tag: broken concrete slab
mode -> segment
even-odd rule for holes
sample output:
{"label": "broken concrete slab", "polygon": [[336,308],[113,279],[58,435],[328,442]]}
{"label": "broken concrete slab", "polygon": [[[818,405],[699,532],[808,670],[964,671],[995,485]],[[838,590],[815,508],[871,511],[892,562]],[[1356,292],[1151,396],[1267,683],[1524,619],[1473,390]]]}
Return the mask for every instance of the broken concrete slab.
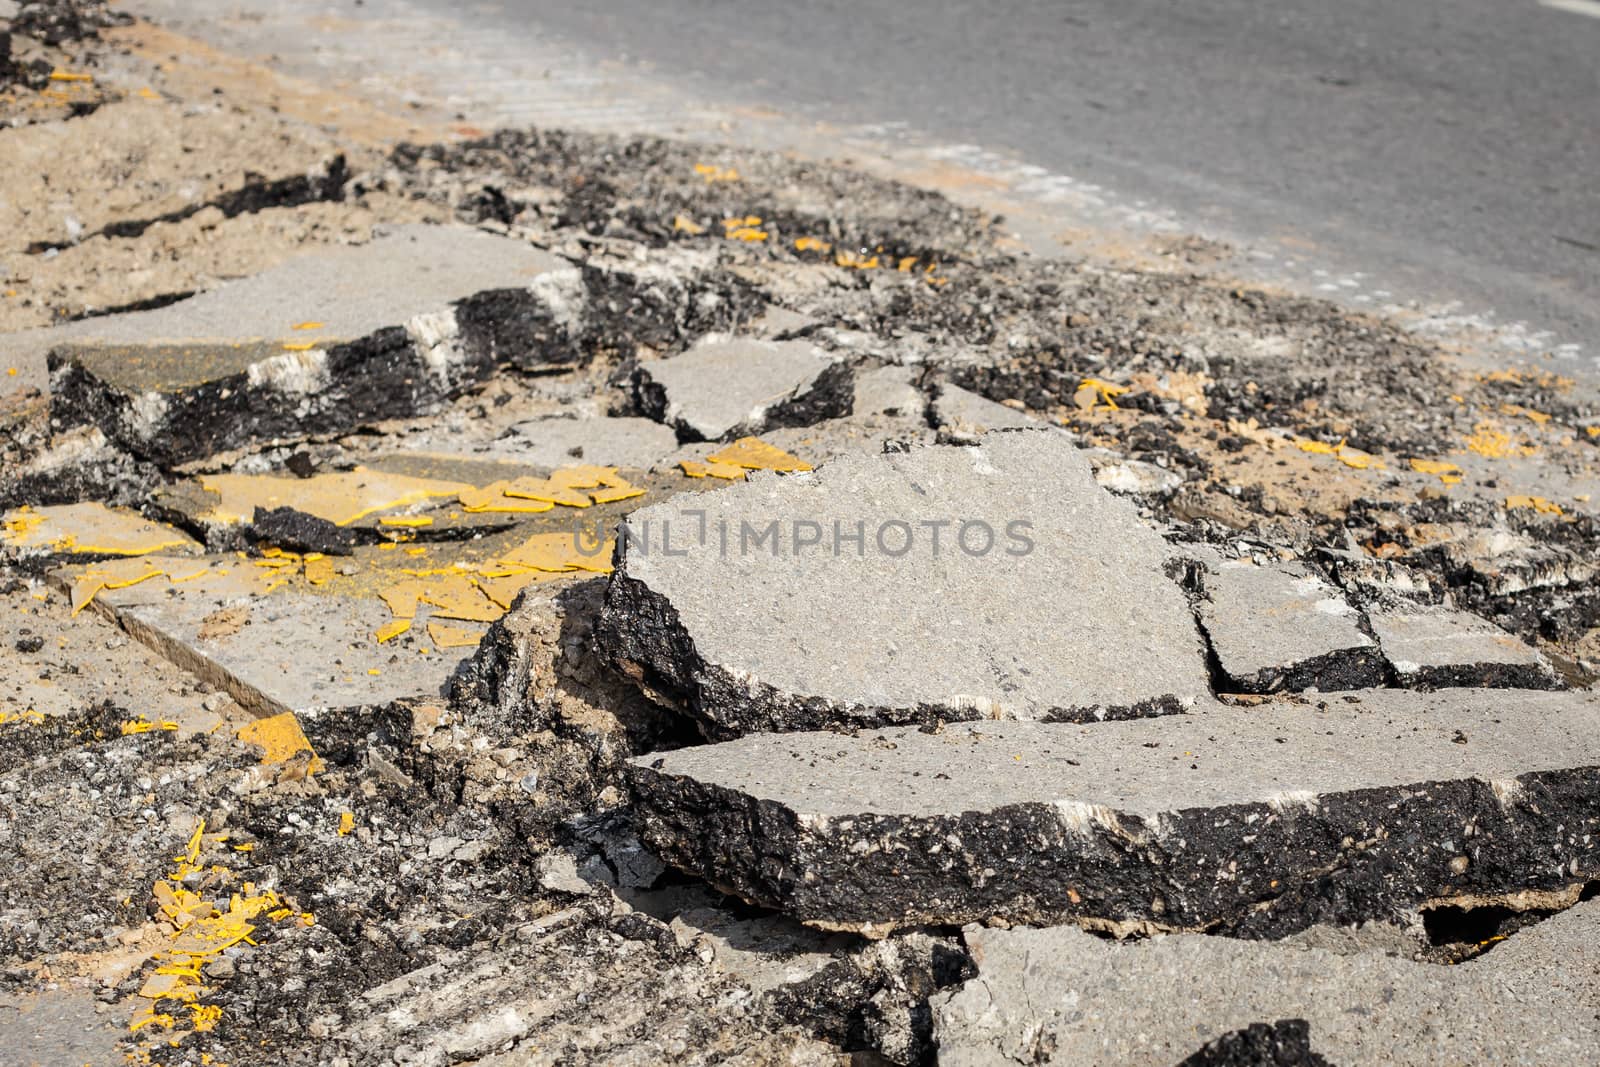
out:
{"label": "broken concrete slab", "polygon": [[468,645],[475,646],[483,624],[498,620],[530,585],[556,586],[609,568],[609,544],[582,550],[573,533],[531,534],[517,530],[469,541],[357,547],[346,557],[224,554],[188,559],[152,557],[60,569],[51,576],[71,590],[75,612],[91,605],[131,635],[259,715],[380,704],[403,698],[440,698]]}
{"label": "broken concrete slab", "polygon": [[1550,663],[1538,651],[1488,621],[1466,612],[1439,606],[1419,605],[1370,610],[1367,619],[1401,686],[1429,689],[1457,686],[1548,689],[1560,687],[1560,680]]}
{"label": "broken concrete slab", "polygon": [[85,560],[163,553],[168,555],[199,554],[201,547],[185,533],[163,523],[154,522],[131,510],[106,507],[98,502],[36,507],[25,506],[0,514],[0,556],[14,559]]}
{"label": "broken concrete slab", "polygon": [[995,920],[1017,923],[1085,922],[1107,930],[1234,930],[1278,936],[1320,921],[1347,923],[1391,917],[1428,899],[1556,888],[1600,875],[1600,695],[1509,690],[1373,691],[1312,704],[1218,707],[1157,719],[1079,725],[1005,722],[833,733],[769,734],[638,758],[632,763],[640,838],[669,862],[743,898],[817,926],[879,934],[899,926]]}
{"label": "broken concrete slab", "polygon": [[0,721],[31,715],[55,716],[81,713],[108,703],[126,710],[127,716],[146,715],[159,720],[176,722],[184,732],[212,727],[226,701],[99,617],[86,613],[72,617],[66,596],[37,582],[0,594]]}
{"label": "broken concrete slab", "polygon": [[1021,411],[995,402],[942,380],[935,384],[935,395],[929,409],[934,426],[950,439],[961,441],[970,440],[994,430],[1036,427],[1041,423]]}
{"label": "broken concrete slab", "polygon": [[604,653],[650,690],[686,707],[711,735],[980,718],[1087,720],[1169,713],[1209,696],[1199,636],[1180,589],[1162,574],[1167,546],[1125,503],[1095,486],[1086,463],[1065,438],[1046,431],[992,435],[981,447],[928,446],[897,454],[843,455],[811,474],[753,474],[747,482],[641,509],[629,518],[597,636]]}
{"label": "broken concrete slab", "polygon": [[[980,974],[955,991],[936,995],[932,1002],[941,1063],[960,1065],[1015,1063],[1111,1063],[1168,1067],[1176,1063],[1388,1064],[1427,1067],[1437,1064],[1542,1064],[1595,1062],[1600,1051],[1600,904],[1590,901],[1521,931],[1482,956],[1450,968],[1370,952],[1342,956],[1319,949],[1192,935],[1166,936],[1133,943],[1108,942],[1074,927],[1000,930],[969,927],[964,935]],[[1241,1049],[1300,1048],[1302,1059],[1197,1057],[1197,1047],[1220,1045]]]}
{"label": "broken concrete slab", "polygon": [[918,419],[923,419],[928,403],[926,397],[914,383],[915,371],[908,367],[889,365],[856,375],[853,413],[859,415],[885,415]]}
{"label": "broken concrete slab", "polygon": [[[0,348],[50,346],[53,418],[59,427],[93,422],[117,443],[143,458],[168,465],[255,443],[346,430],[373,420],[424,413],[489,375],[497,363],[494,340],[477,318],[468,326],[452,303],[496,287],[519,285],[523,294],[538,279],[579,274],[562,260],[522,243],[464,227],[403,226],[369,244],[306,254],[263,273],[155,310],[100,318],[55,330],[0,339]],[[551,350],[550,359],[573,363],[572,352]]]}
{"label": "broken concrete slab", "polygon": [[552,468],[570,465],[578,462],[647,470],[679,446],[676,437],[671,429],[654,420],[634,417],[610,417],[580,418],[548,417],[520,423],[512,427],[513,435],[508,443],[516,446],[518,455],[525,455],[528,462]]}
{"label": "broken concrete slab", "polygon": [[681,440],[729,440],[775,427],[805,425],[849,414],[854,396],[853,378],[849,365],[805,341],[779,342],[744,338],[699,344],[679,356],[641,364],[634,372],[632,387],[636,404],[644,414],[673,428]]}
{"label": "broken concrete slab", "polygon": [[1199,567],[1200,600],[1196,611],[1227,684],[1237,692],[1264,693],[1314,688],[1325,690],[1357,689],[1383,684],[1383,664],[1375,641],[1360,628],[1360,615],[1337,590],[1300,563],[1259,565],[1249,560],[1201,561]]}

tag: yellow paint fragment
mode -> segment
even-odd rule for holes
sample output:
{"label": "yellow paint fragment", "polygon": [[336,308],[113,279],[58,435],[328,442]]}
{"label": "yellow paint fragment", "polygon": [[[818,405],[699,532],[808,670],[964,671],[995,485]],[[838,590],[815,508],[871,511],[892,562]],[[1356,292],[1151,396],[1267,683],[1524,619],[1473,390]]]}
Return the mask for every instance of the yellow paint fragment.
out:
{"label": "yellow paint fragment", "polygon": [[412,625],[412,620],[408,618],[396,618],[379,628],[374,634],[375,640],[380,644],[386,643],[410,630]]}
{"label": "yellow paint fragment", "polygon": [[718,477],[727,480],[742,480],[748,476],[748,471],[744,468],[730,464],[718,463],[706,463],[690,460],[682,460],[679,465],[685,475],[692,478]]}
{"label": "yellow paint fragment", "polygon": [[426,588],[422,582],[409,579],[379,590],[378,596],[385,601],[395,618],[413,619],[417,609],[419,595]]}
{"label": "yellow paint fragment", "polygon": [[525,513],[536,514],[552,510],[555,506],[552,502],[506,496],[505,489],[510,485],[509,481],[502,480],[481,488],[472,487],[461,491],[457,498],[467,513],[493,512],[498,513]]}
{"label": "yellow paint fragment", "polygon": [[415,528],[424,528],[432,525],[434,520],[429,516],[405,516],[401,517],[384,517],[379,520],[381,525],[388,527]]}
{"label": "yellow paint fragment", "polygon": [[437,647],[442,649],[466,647],[476,647],[482,639],[482,633],[464,628],[451,626],[443,623],[430,622],[427,629],[429,636]]}
{"label": "yellow paint fragment", "polygon": [[917,262],[917,257],[913,256],[904,256],[897,261],[896,268],[899,273],[909,273]]}
{"label": "yellow paint fragment", "polygon": [[613,503],[646,495],[646,490],[640,487],[628,486],[626,487],[604,488],[596,489],[589,494],[591,500],[598,505]]}
{"label": "yellow paint fragment", "polygon": [[31,725],[42,725],[45,720],[44,714],[34,709],[30,708],[20,712],[9,712],[0,708],[0,725],[4,725],[18,722]]}
{"label": "yellow paint fragment", "polygon": [[346,811],[340,814],[338,833],[341,837],[347,835],[353,830],[355,823],[355,818],[352,812]]}
{"label": "yellow paint fragment", "polygon": [[597,547],[591,555],[581,552],[576,542],[576,535],[567,533],[542,533],[533,535],[498,561],[506,566],[556,573],[582,569],[609,574],[611,553],[614,543],[610,541]]}
{"label": "yellow paint fragment", "polygon": [[1530,509],[1539,513],[1559,516],[1563,514],[1563,509],[1557,504],[1541,497],[1525,495],[1513,495],[1505,497],[1505,505],[1507,509]]}
{"label": "yellow paint fragment", "polygon": [[801,252],[814,251],[825,253],[831,251],[832,247],[830,243],[811,236],[803,236],[794,240],[794,246],[796,250]]}
{"label": "yellow paint fragment", "polygon": [[325,323],[316,321],[307,321],[294,324],[291,328],[297,331],[305,331],[322,329]]}
{"label": "yellow paint fragment", "polygon": [[1424,474],[1437,476],[1444,485],[1452,485],[1460,483],[1462,479],[1462,472],[1460,467],[1452,463],[1441,461],[1413,458],[1408,461],[1412,470]]}
{"label": "yellow paint fragment", "polygon": [[1119,408],[1114,399],[1129,392],[1129,387],[1120,385],[1095,378],[1084,378],[1074,395],[1074,401],[1080,409],[1091,410],[1102,404],[1106,407],[1114,410]]}
{"label": "yellow paint fragment", "polygon": [[577,508],[588,508],[591,504],[589,496],[575,488],[557,483],[556,478],[544,479],[525,477],[508,482],[502,493],[508,497],[531,500]]}
{"label": "yellow paint fragment", "polygon": [[281,349],[291,352],[303,352],[311,350],[316,346],[316,342],[281,342]]}
{"label": "yellow paint fragment", "polygon": [[322,761],[317,757],[293,712],[284,712],[277,715],[253,721],[240,728],[236,735],[240,741],[260,746],[264,751],[261,763],[266,764],[282,763],[303,752],[311,754],[311,771],[316,772],[323,770]]}
{"label": "yellow paint fragment", "polygon": [[674,216],[673,227],[674,232],[683,232],[692,235],[699,235],[705,233],[705,228],[682,214]]}
{"label": "yellow paint fragment", "polygon": [[156,731],[172,732],[179,729],[179,725],[176,721],[164,720],[153,722],[141,716],[135,719],[126,721],[121,724],[120,731],[123,736],[136,735]]}
{"label": "yellow paint fragment", "polygon": [[739,173],[735,168],[725,168],[709,164],[695,164],[693,169],[696,174],[701,175],[708,184],[720,182],[735,182],[741,179]]}
{"label": "yellow paint fragment", "polygon": [[1520,405],[1508,404],[1502,404],[1498,410],[1503,414],[1524,417],[1540,425],[1548,424],[1553,418],[1550,414],[1525,407]]}
{"label": "yellow paint fragment", "polygon": [[92,75],[85,73],[71,72],[57,68],[50,73],[50,80],[54,82],[74,82],[89,83],[94,80]]}
{"label": "yellow paint fragment", "polygon": [[504,610],[489,600],[471,579],[461,576],[428,586],[418,597],[421,602],[434,606],[434,616],[467,621],[495,621],[504,614]]}
{"label": "yellow paint fragment", "polygon": [[1465,444],[1467,450],[1488,458],[1495,459],[1533,456],[1537,451],[1536,447],[1516,443],[1512,437],[1494,424],[1489,422],[1480,422],[1475,426],[1473,434],[1466,439]]}
{"label": "yellow paint fragment", "polygon": [[324,585],[333,578],[335,573],[333,561],[326,558],[320,558],[314,559],[307,557],[303,564],[303,572],[306,579],[312,585]]}
{"label": "yellow paint fragment", "polygon": [[743,437],[707,457],[708,462],[734,466],[755,470],[768,470],[789,472],[813,470],[811,466],[798,458],[756,437]]}
{"label": "yellow paint fragment", "polygon": [[834,261],[836,265],[842,268],[864,270],[877,269],[880,265],[880,259],[876,254],[869,257],[846,251],[840,251],[835,254]]}
{"label": "yellow paint fragment", "polygon": [[286,505],[344,527],[374,513],[415,505],[431,499],[453,497],[470,488],[462,483],[359,469],[351,471],[327,472],[305,479],[272,475],[232,474],[205,475],[200,479],[202,489],[218,494],[219,501],[202,516],[207,522],[244,523],[252,520],[256,506],[269,510]]}
{"label": "yellow paint fragment", "polygon": [[725,237],[732,240],[736,240],[748,243],[758,243],[766,241],[769,236],[767,231],[752,227],[741,227],[726,232]]}

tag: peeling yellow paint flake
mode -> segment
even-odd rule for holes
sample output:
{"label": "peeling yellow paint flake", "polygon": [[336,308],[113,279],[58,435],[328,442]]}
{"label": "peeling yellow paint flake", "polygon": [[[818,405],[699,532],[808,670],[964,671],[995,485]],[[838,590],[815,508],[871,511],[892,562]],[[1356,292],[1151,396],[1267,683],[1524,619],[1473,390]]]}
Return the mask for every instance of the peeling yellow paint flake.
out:
{"label": "peeling yellow paint flake", "polygon": [[481,589],[468,578],[463,577],[428,586],[417,598],[434,608],[433,616],[458,620],[492,622],[504,615],[504,610],[487,598]]}
{"label": "peeling yellow paint flake", "polygon": [[430,622],[427,628],[429,635],[436,647],[443,649],[450,648],[475,647],[480,643],[482,636],[480,632],[441,623]]}
{"label": "peeling yellow paint flake", "polygon": [[812,236],[803,236],[794,240],[794,246],[796,250],[801,252],[814,251],[826,253],[832,250],[832,244]]}
{"label": "peeling yellow paint flake", "polygon": [[18,722],[33,725],[42,725],[45,721],[45,715],[41,712],[31,708],[19,712],[10,712],[0,709],[0,726]]}
{"label": "peeling yellow paint flake", "polygon": [[846,251],[840,251],[835,254],[834,261],[836,266],[848,269],[869,270],[876,269],[881,265],[878,255],[866,256]]}
{"label": "peeling yellow paint flake", "polygon": [[1412,458],[1408,461],[1411,469],[1419,473],[1437,476],[1443,484],[1449,485],[1459,484],[1462,480],[1462,472],[1460,467],[1452,463],[1441,461]]}
{"label": "peeling yellow paint flake", "polygon": [[1095,378],[1084,378],[1074,394],[1074,404],[1085,410],[1092,410],[1101,405],[1116,411],[1119,407],[1115,401],[1116,397],[1124,395],[1130,391],[1128,387]]}
{"label": "peeling yellow paint flake", "polygon": [[1508,415],[1525,417],[1540,425],[1548,424],[1553,419],[1550,414],[1514,404],[1502,404],[1499,409],[1500,413]]}
{"label": "peeling yellow paint flake", "polygon": [[754,470],[768,470],[788,472],[807,471],[814,469],[802,460],[756,437],[743,437],[707,457],[709,463],[729,465]]}
{"label": "peeling yellow paint flake", "polygon": [[281,349],[291,352],[306,352],[316,347],[316,342],[281,342]]}
{"label": "peeling yellow paint flake", "polygon": [[303,752],[311,754],[310,771],[319,773],[323,768],[322,761],[317,757],[293,712],[284,712],[270,717],[256,720],[241,727],[236,735],[240,741],[260,746],[264,751],[261,763],[266,764],[282,763]]}
{"label": "peeling yellow paint flake", "polygon": [[340,814],[338,833],[341,837],[347,835],[354,829],[355,819],[353,813],[346,811]]}
{"label": "peeling yellow paint flake", "polygon": [[1480,422],[1475,426],[1473,434],[1465,440],[1465,446],[1467,450],[1488,458],[1495,459],[1533,456],[1537,451],[1537,447],[1518,443],[1507,433],[1491,422]]}
{"label": "peeling yellow paint flake", "polygon": [[324,328],[325,323],[317,321],[307,321],[293,324],[292,329],[298,331],[318,330]]}
{"label": "peeling yellow paint flake", "polygon": [[695,173],[703,177],[708,184],[722,182],[735,182],[740,180],[739,172],[731,167],[725,168],[709,164],[695,164],[693,169]]}
{"label": "peeling yellow paint flake", "polygon": [[705,233],[705,227],[698,224],[683,214],[679,214],[674,217],[672,229],[676,232],[683,232],[692,235],[699,235]]}
{"label": "peeling yellow paint flake", "polygon": [[1541,497],[1526,495],[1514,495],[1505,497],[1505,505],[1507,509],[1530,509],[1542,514],[1548,514],[1558,516],[1564,514],[1563,509],[1557,504]]}
{"label": "peeling yellow paint flake", "polygon": [[72,72],[58,68],[50,72],[50,80],[54,82],[75,82],[90,83],[94,80],[92,75],[86,73]]}
{"label": "peeling yellow paint flake", "polygon": [[138,718],[126,721],[121,724],[120,731],[123,736],[134,735],[157,731],[172,732],[179,729],[179,725],[176,721],[164,720],[153,722],[140,715]]}
{"label": "peeling yellow paint flake", "polygon": [[690,460],[682,460],[679,465],[682,471],[687,477],[696,478],[715,477],[727,480],[741,480],[747,477],[748,471],[744,468],[730,464],[716,463],[706,463]]}
{"label": "peeling yellow paint flake", "polygon": [[412,528],[410,529],[429,527],[435,522],[431,516],[401,516],[399,517],[384,517],[379,520],[381,525],[389,527]]}
{"label": "peeling yellow paint flake", "polygon": [[303,572],[306,579],[311,585],[324,585],[334,577],[335,571],[332,559],[320,558],[313,559],[308,556],[303,563]]}
{"label": "peeling yellow paint flake", "polygon": [[252,520],[256,506],[268,509],[287,506],[344,527],[374,513],[420,504],[430,499],[454,497],[472,488],[462,483],[359,469],[350,471],[322,473],[306,479],[268,475],[234,474],[205,475],[201,479],[201,488],[219,495],[220,500],[201,517],[209,522],[244,523]]}
{"label": "peeling yellow paint flake", "polygon": [[380,644],[386,643],[410,630],[412,625],[412,620],[408,618],[397,618],[379,628],[374,634],[375,640]]}

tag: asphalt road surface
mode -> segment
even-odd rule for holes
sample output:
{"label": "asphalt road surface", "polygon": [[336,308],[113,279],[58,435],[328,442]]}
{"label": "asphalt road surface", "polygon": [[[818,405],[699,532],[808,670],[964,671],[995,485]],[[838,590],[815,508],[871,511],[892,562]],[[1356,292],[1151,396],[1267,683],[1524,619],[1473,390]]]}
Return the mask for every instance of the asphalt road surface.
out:
{"label": "asphalt road surface", "polygon": [[1277,0],[743,0],[503,0],[466,10],[448,0],[420,0],[439,15],[503,22],[507,33],[565,40],[596,59],[649,63],[662,78],[685,80],[727,102],[767,104],[797,115],[848,123],[903,122],[931,137],[1018,153],[1029,162],[1171,208],[1213,232],[1305,248],[1339,270],[1361,270],[1402,296],[1463,301],[1462,312],[1525,321],[1600,356],[1600,0]]}

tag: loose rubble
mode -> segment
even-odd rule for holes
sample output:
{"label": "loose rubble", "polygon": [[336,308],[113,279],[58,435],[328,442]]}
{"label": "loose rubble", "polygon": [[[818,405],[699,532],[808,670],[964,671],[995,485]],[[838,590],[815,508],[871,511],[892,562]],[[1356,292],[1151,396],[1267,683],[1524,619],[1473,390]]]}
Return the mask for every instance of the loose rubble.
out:
{"label": "loose rubble", "polygon": [[980,975],[958,991],[934,997],[941,1063],[962,1064],[1111,1062],[1148,1065],[1241,1063],[1302,1064],[1579,1063],[1600,1055],[1595,937],[1600,905],[1588,902],[1506,940],[1492,952],[1453,969],[1414,962],[1374,951],[1343,955],[1324,950],[1181,934],[1126,945],[1101,940],[1075,927],[1003,930],[970,928],[964,933]]}
{"label": "loose rubble", "polygon": [[989,209],[794,155],[565,131],[452,129],[283,81],[88,0],[31,0],[0,31],[0,157],[18,162],[0,212],[0,1039],[42,1062],[281,1065],[396,1063],[1141,1063],[1578,1062],[1595,1058],[1590,950],[1597,849],[1600,421],[1592,383],[1476,362],[1392,322],[1163,263],[1026,256]]}

